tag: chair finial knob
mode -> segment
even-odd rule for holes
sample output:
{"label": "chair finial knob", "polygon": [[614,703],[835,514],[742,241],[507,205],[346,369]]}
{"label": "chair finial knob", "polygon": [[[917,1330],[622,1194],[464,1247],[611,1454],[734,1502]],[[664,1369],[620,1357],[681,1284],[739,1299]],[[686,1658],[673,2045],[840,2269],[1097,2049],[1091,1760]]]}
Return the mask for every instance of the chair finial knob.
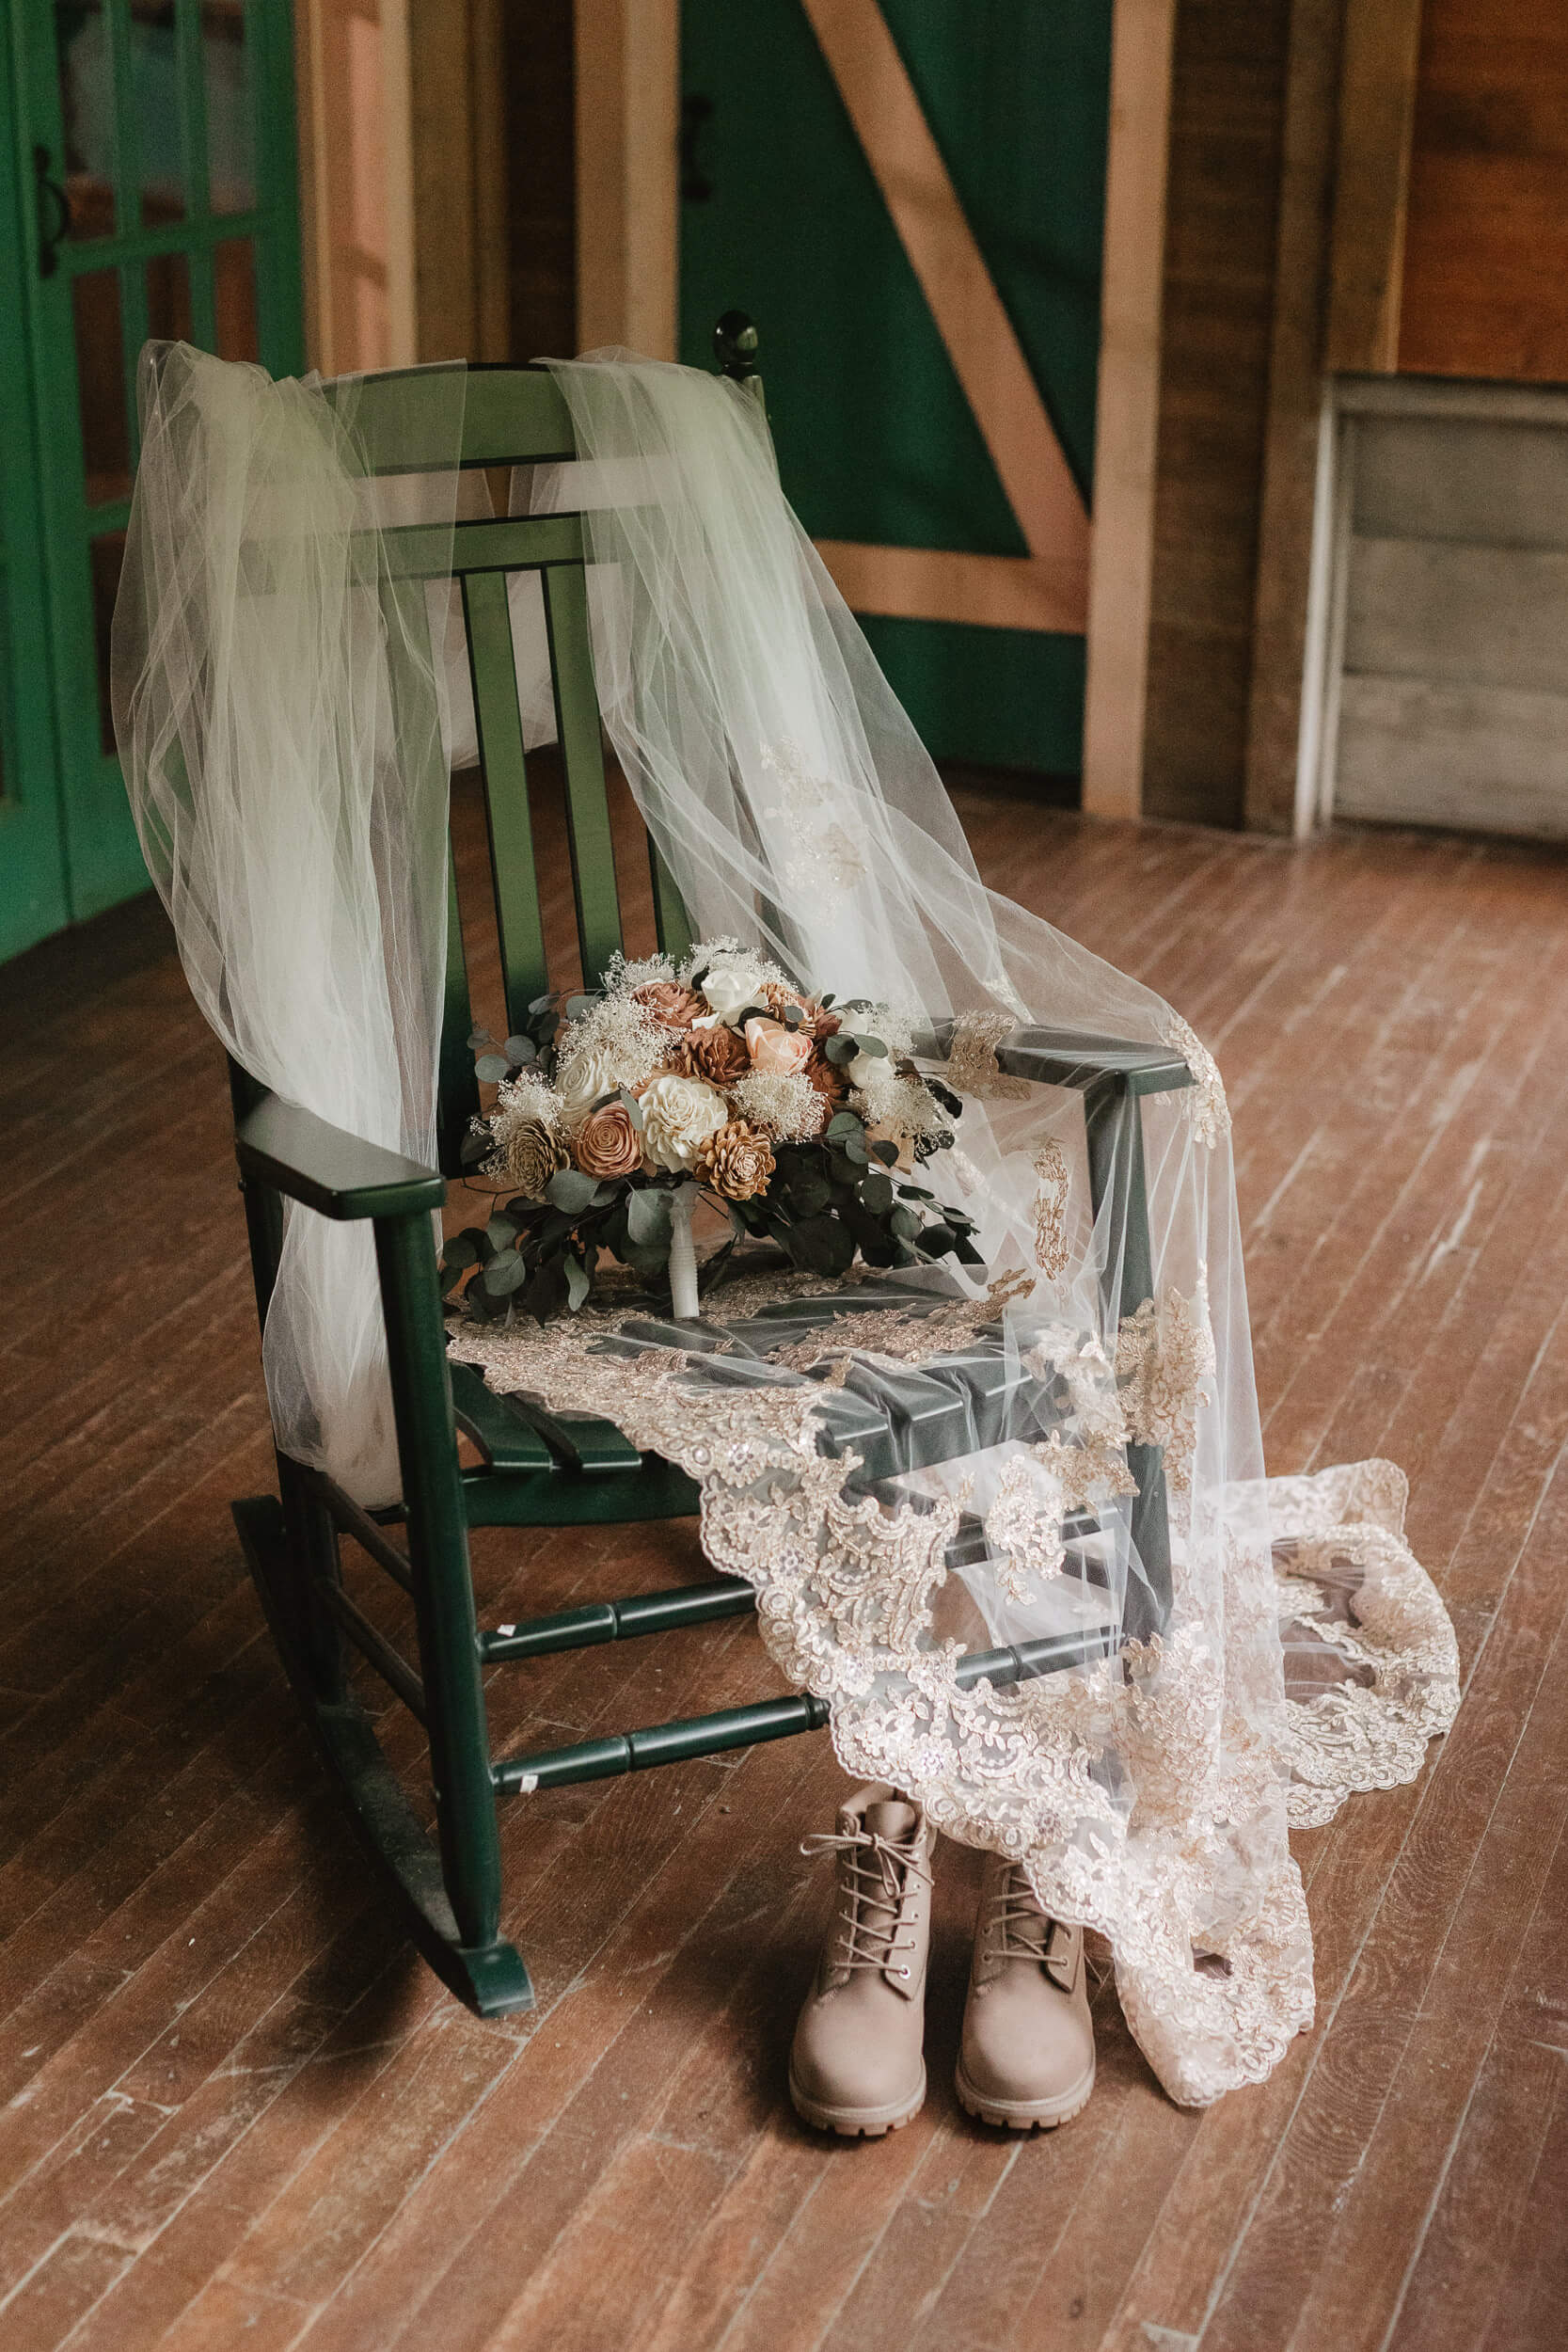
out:
{"label": "chair finial knob", "polygon": [[757,373],[758,331],[752,320],[739,310],[729,310],[721,316],[713,330],[714,350],[722,373],[736,382],[744,382]]}

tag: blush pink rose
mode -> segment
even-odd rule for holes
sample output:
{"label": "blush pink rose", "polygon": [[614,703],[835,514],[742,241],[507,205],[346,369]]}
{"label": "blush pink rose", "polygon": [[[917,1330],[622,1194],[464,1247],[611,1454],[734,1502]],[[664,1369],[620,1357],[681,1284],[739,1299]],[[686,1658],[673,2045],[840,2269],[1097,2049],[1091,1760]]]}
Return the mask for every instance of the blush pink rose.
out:
{"label": "blush pink rose", "polygon": [[744,1024],[744,1035],[753,1069],[764,1074],[787,1076],[804,1073],[812,1052],[813,1041],[809,1028],[791,1029],[782,1023],[754,1016]]}

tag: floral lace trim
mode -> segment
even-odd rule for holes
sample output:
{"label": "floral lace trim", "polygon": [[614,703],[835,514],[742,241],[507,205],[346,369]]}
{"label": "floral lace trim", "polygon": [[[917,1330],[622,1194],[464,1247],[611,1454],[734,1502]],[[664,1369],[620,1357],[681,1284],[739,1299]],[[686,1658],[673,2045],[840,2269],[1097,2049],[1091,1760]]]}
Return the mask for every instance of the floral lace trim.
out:
{"label": "floral lace trim", "polygon": [[1001,1073],[996,1049],[1019,1026],[1016,1017],[1006,1012],[990,1010],[960,1012],[955,1019],[942,1079],[958,1093],[979,1100],[1026,1099],[1030,1092],[1029,1081]]}
{"label": "floral lace trim", "polygon": [[1167,1012],[1158,1030],[1159,1041],[1186,1062],[1195,1083],[1179,1096],[1181,1109],[1197,1140],[1212,1149],[1231,1132],[1231,1119],[1216,1060],[1187,1022],[1173,1012]]}
{"label": "floral lace trim", "polygon": [[[821,1384],[797,1379],[736,1390],[705,1374],[702,1357],[619,1336],[626,1310],[610,1307],[533,1327],[455,1327],[451,1349],[502,1392],[523,1388],[558,1410],[602,1414],[699,1483],[704,1549],[716,1566],[754,1585],[762,1638],[787,1680],[828,1700],[835,1750],[847,1772],[905,1788],[949,1835],[1022,1859],[1045,1908],[1102,1931],[1116,1948],[1118,1991],[1132,2029],[1173,2098],[1196,2106],[1267,2075],[1312,2013],[1311,1947],[1301,1881],[1285,1847],[1282,1759],[1295,1779],[1294,1809],[1320,1819],[1301,1792],[1378,1785],[1414,1770],[1424,1736],[1452,1710],[1435,1598],[1395,1532],[1372,1523],[1334,1524],[1322,1514],[1346,1492],[1294,1481],[1287,1510],[1302,1541],[1291,1565],[1291,1609],[1300,1617],[1307,1579],[1354,1546],[1362,1575],[1359,1624],[1329,1637],[1373,1666],[1374,1689],[1272,1716],[1263,1704],[1276,1592],[1266,1544],[1227,1537],[1204,1567],[1227,1630],[1223,1666],[1198,1613],[1179,1603],[1165,1637],[1083,1667],[1000,1689],[958,1684],[958,1645],[931,1640],[932,1608],[961,1507],[954,1496],[899,1509],[846,1491],[857,1457],[817,1451]],[[1058,1371],[1088,1415],[1077,1443],[1033,1447],[1028,1474],[1003,1480],[987,1519],[1008,1576],[1018,1580],[1053,1557],[1061,1512],[1107,1463],[1117,1404],[1114,1375],[1097,1343],[1060,1331]],[[1219,1891],[1250,1881],[1255,1899],[1242,1916]],[[736,1285],[727,1307],[758,1305],[757,1286]],[[801,1278],[772,1278],[760,1287],[786,1297]]]}
{"label": "floral lace trim", "polygon": [[1196,1443],[1196,1411],[1212,1398],[1203,1382],[1216,1371],[1216,1358],[1201,1270],[1198,1288],[1192,1301],[1172,1288],[1162,1292],[1159,1301],[1145,1300],[1132,1316],[1122,1318],[1117,1343],[1116,1365],[1129,1433],[1135,1442],[1163,1449],[1167,1484],[1179,1496],[1190,1493]]}
{"label": "floral lace trim", "polygon": [[1069,1257],[1066,1230],[1066,1215],[1069,1187],[1069,1169],[1060,1145],[1054,1138],[1048,1138],[1034,1154],[1033,1165],[1037,1181],[1035,1207],[1034,1262],[1049,1279],[1055,1280],[1066,1271]]}

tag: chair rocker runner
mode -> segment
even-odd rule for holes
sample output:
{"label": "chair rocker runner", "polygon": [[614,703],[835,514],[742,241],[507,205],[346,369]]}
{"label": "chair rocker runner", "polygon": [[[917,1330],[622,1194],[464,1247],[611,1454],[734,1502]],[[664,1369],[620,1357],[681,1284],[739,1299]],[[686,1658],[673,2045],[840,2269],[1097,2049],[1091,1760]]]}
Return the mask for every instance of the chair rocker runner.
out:
{"label": "chair rocker runner", "polygon": [[[235,1502],[234,1519],[273,1633],[314,1735],[415,1943],[451,1990],[481,2015],[527,2010],[533,1997],[523,1959],[499,1932],[502,1894],[498,1807],[502,1797],[721,1752],[823,1725],[827,1705],[807,1692],[498,1761],[489,1747],[483,1681],[487,1667],[752,1612],[753,1591],[732,1577],[565,1610],[493,1631],[479,1629],[468,1558],[469,1527],[610,1524],[693,1513],[700,1498],[691,1479],[599,1421],[562,1421],[491,1392],[472,1367],[449,1364],[433,1226],[479,1100],[467,1041],[473,1022],[452,882],[439,1084],[440,1173],[357,1138],[266,1091],[230,1060],[237,1150],[259,1312],[264,1322],[278,1265],[285,1197],[332,1219],[372,1222],[384,1312],[404,1500],[397,1511],[367,1512],[325,1475],[279,1453],[279,1494]],[[565,514],[457,522],[449,565],[463,592],[508,1022],[515,1030],[547,981],[508,607],[508,574],[539,572],[548,631],[582,970],[591,982],[622,945],[578,517]],[[1083,1094],[1094,1211],[1109,1202],[1110,1257],[1133,1298],[1152,1290],[1139,1098],[1193,1084],[1186,1062],[1156,1048],[1022,1030],[998,1052],[1003,1072]],[[467,376],[461,462],[469,469],[566,460],[576,455],[567,407],[546,370],[476,366]],[[438,1821],[434,1843],[416,1815],[347,1679],[352,1645],[426,1729]],[[1164,1483],[1156,1449],[1128,1446],[1138,1491],[1132,1532],[1148,1581],[1129,1587],[1123,1631],[1143,1639],[1162,1625],[1171,1588]],[[396,475],[439,460],[418,446],[419,407],[405,374],[363,383],[355,421],[373,471]],[[338,1551],[347,1534],[413,1599],[419,1663],[402,1657],[343,1588]],[[411,526],[386,533],[391,564],[381,593],[422,623],[423,578],[448,569],[447,537]],[[1058,1636],[963,1658],[958,1679],[1003,1684],[1105,1653]],[[679,957],[690,943],[685,914],[667,870],[650,848],[659,946]],[[755,330],[731,312],[715,335],[726,374],[754,381]],[[483,1456],[479,1468],[463,1466],[459,1430]]]}

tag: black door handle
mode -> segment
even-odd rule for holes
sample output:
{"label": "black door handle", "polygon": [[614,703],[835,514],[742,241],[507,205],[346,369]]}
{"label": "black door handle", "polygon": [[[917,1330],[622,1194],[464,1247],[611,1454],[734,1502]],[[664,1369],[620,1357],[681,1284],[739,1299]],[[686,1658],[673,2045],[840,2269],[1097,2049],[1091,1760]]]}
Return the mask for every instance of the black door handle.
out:
{"label": "black door handle", "polygon": [[[46,145],[37,144],[33,154],[38,211],[38,264],[40,277],[47,278],[54,275],[57,266],[57,247],[68,234],[71,225],[71,205],[65,190],[49,175],[50,152]],[[53,229],[47,223],[47,207],[52,204],[55,210]]]}
{"label": "black door handle", "polygon": [[698,156],[698,142],[700,132],[715,112],[714,102],[703,93],[693,93],[683,97],[679,137],[680,194],[684,201],[708,202],[714,195],[714,183],[703,170]]}

